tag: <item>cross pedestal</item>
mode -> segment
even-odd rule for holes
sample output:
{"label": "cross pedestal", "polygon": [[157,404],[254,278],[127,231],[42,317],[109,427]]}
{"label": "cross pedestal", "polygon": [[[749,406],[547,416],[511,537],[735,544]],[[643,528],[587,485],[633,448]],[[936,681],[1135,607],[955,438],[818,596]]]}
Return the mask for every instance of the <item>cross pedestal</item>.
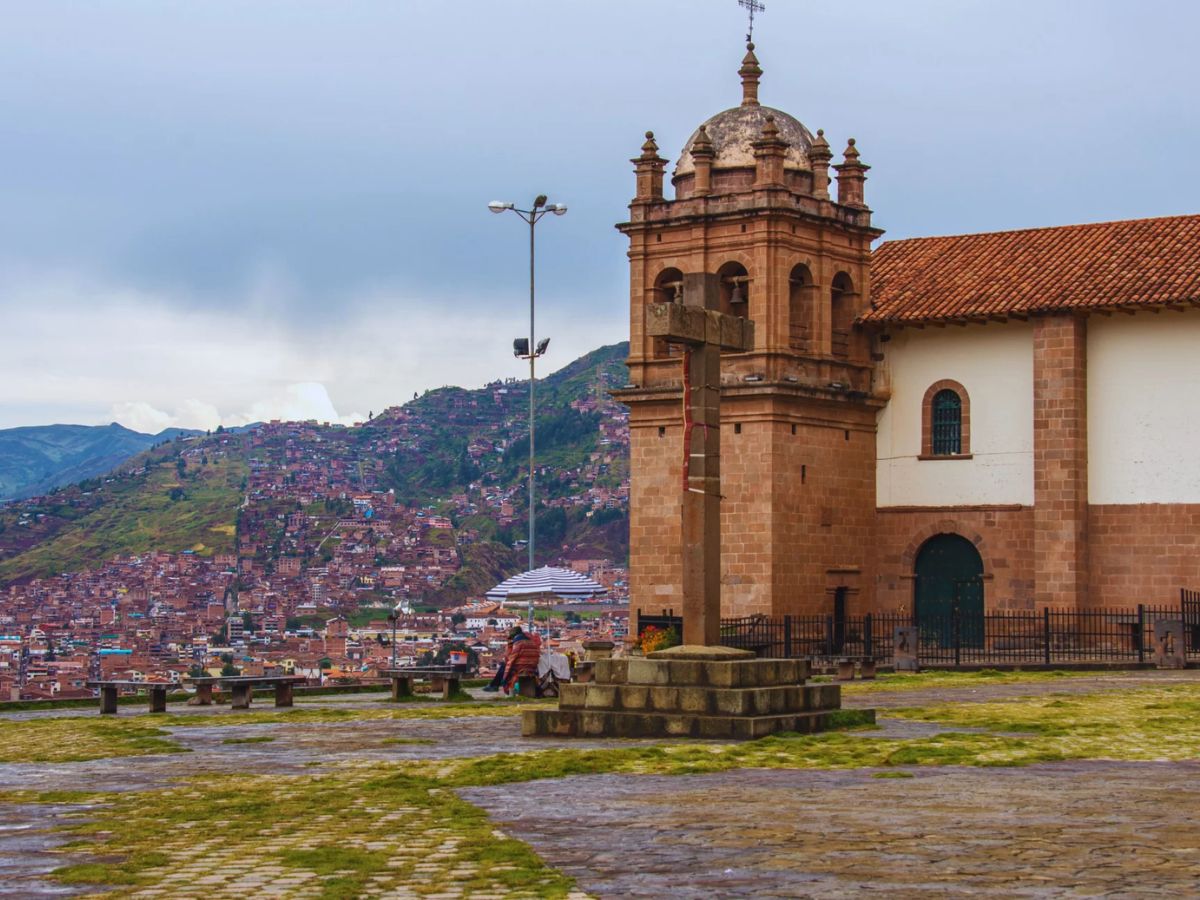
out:
{"label": "cross pedestal", "polygon": [[682,483],[682,540],[683,644],[713,646],[719,644],[721,555],[720,509],[721,493],[720,462],[720,355],[722,351],[744,352],[754,348],[754,322],[719,312],[720,284],[718,275],[694,273],[683,276],[683,302],[656,303],[647,308],[646,334],[685,346],[683,388],[684,452]]}

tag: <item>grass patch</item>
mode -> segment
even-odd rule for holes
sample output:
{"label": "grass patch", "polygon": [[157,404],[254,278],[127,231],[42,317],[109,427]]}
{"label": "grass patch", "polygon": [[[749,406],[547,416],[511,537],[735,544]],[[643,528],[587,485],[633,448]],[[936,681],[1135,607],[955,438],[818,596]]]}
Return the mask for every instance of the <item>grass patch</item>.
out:
{"label": "grass patch", "polygon": [[1059,758],[1081,758],[1135,760],[1186,759],[1200,757],[1200,687],[1192,684],[1058,697],[1049,696],[966,704],[948,704],[924,708],[892,710],[888,714],[912,719],[1031,735],[1025,743],[1039,747],[1047,754],[1059,753]]}
{"label": "grass patch", "polygon": [[[90,814],[91,820],[70,825],[66,830],[79,838],[92,838],[91,851],[106,859],[62,867],[53,874],[60,882],[121,888],[154,885],[173,893],[190,889],[198,874],[226,873],[229,880],[216,893],[286,893],[297,890],[294,882],[283,890],[252,881],[273,861],[286,877],[305,873],[305,884],[326,900],[361,896],[388,892],[406,884],[430,893],[450,887],[483,896],[566,897],[574,882],[549,867],[525,844],[496,834],[485,813],[448,792],[439,781],[392,767],[390,777],[378,778],[378,764],[347,766],[325,774],[302,776],[227,776],[219,782],[195,777],[172,788],[109,796],[109,805]],[[239,835],[238,841],[215,840],[199,858],[195,849],[199,838],[229,834]]]}
{"label": "grass patch", "polygon": [[222,741],[222,744],[227,745],[256,744],[274,742],[277,738],[269,736],[255,736],[257,737],[234,738],[227,738]]}
{"label": "grass patch", "polygon": [[151,724],[143,724],[144,720],[107,720],[95,718],[63,717],[19,720],[0,720],[0,763],[50,762],[71,762],[114,757],[189,752],[172,740],[169,733]]}
{"label": "grass patch", "polygon": [[902,779],[915,777],[911,772],[900,770],[890,770],[873,773],[871,777],[878,779]]}
{"label": "grass patch", "polygon": [[1128,677],[1130,673],[1123,672],[1071,671],[1056,670],[1048,671],[1002,671],[994,669],[985,669],[973,672],[927,670],[919,673],[882,673],[873,681],[842,682],[842,691],[847,694],[860,694],[942,688],[979,687],[986,685],[1036,683],[1050,682],[1068,678],[1089,677],[1094,678],[1099,676],[1115,678]]}

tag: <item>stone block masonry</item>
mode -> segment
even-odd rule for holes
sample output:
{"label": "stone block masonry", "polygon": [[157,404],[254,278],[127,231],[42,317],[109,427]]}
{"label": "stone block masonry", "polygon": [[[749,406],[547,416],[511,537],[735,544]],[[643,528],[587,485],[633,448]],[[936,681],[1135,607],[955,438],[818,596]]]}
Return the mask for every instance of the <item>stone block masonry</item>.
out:
{"label": "stone block masonry", "polygon": [[1069,314],[1038,317],[1034,329],[1034,544],[1036,581],[1035,596],[1038,606],[1086,608],[1088,593],[1088,448],[1087,423],[1086,318]]}
{"label": "stone block masonry", "polygon": [[[756,659],[752,653],[729,648],[684,646],[651,654],[649,658],[597,660],[592,683],[563,685],[558,710],[524,710],[522,735],[573,737],[680,737],[747,740],[782,731],[808,733],[830,728],[832,713],[840,709],[840,686],[833,684],[806,684],[809,664],[801,660]],[[873,711],[865,712],[862,720],[873,721]]]}

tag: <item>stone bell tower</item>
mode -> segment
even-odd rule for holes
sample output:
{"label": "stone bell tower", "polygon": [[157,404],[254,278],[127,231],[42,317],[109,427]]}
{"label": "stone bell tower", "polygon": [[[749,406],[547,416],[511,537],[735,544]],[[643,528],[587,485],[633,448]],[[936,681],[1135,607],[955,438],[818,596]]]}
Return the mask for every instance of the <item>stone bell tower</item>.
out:
{"label": "stone bell tower", "polygon": [[648,613],[682,609],[681,518],[683,439],[681,347],[646,333],[647,306],[681,301],[685,276],[706,273],[719,277],[720,311],[755,321],[753,349],[721,359],[722,615],[832,613],[837,602],[853,613],[869,602],[875,505],[875,420],[885,399],[875,393],[871,341],[854,323],[868,305],[871,242],[883,232],[873,227],[863,194],[867,168],[851,139],[838,166],[836,198],[830,195],[832,151],[821,130],[813,135],[796,118],[759,103],[760,66],[751,42],[741,67],[742,103],[707,120],[687,141],[673,172],[674,199],[664,196],[665,161],[651,132],[634,161],[637,187],[628,222],[617,226],[630,240],[630,384],[616,394],[631,410],[631,608]]}

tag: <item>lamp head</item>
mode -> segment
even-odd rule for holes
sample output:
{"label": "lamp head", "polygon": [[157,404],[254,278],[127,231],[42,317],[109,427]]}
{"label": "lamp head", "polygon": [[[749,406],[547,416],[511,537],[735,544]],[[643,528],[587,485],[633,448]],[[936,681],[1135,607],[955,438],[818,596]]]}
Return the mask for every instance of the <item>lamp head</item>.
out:
{"label": "lamp head", "polygon": [[517,358],[529,356],[529,338],[518,338],[513,341],[513,348],[514,356],[519,357]]}
{"label": "lamp head", "polygon": [[511,202],[507,202],[495,200],[488,203],[489,210],[493,213],[498,214],[510,209],[514,208],[515,204]]}
{"label": "lamp head", "polygon": [[544,355],[550,342],[550,338],[544,338],[539,341],[536,347],[535,355],[540,356]]}
{"label": "lamp head", "polygon": [[546,206],[548,199],[546,195],[538,195],[535,199],[533,204],[533,208],[536,209]]}
{"label": "lamp head", "polygon": [[554,204],[551,208],[555,215],[560,216],[564,215],[568,212],[568,207],[563,204]]}

